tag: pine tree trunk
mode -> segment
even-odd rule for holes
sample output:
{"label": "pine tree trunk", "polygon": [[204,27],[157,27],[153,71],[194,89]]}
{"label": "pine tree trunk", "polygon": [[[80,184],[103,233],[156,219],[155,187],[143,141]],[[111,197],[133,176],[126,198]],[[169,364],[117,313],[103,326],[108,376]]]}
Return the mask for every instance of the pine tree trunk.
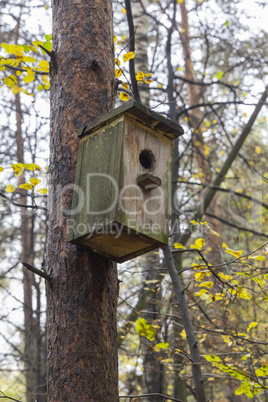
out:
{"label": "pine tree trunk", "polygon": [[52,0],[53,24],[53,41],[54,51],[51,63],[51,143],[49,227],[46,268],[52,279],[47,285],[48,386],[48,401],[95,401],[102,402],[118,401],[116,312],[118,287],[116,264],[91,252],[68,243],[68,212],[71,208],[72,196],[71,186],[74,180],[78,144],[77,130],[90,121],[113,108],[114,63],[112,17],[112,0],[92,0],[64,1]]}

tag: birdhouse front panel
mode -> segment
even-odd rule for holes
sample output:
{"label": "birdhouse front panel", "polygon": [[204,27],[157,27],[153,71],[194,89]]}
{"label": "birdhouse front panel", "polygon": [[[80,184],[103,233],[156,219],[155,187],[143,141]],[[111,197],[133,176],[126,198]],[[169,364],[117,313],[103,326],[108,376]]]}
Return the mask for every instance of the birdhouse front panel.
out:
{"label": "birdhouse front panel", "polygon": [[157,136],[152,131],[138,123],[130,117],[126,117],[124,124],[124,138],[122,168],[123,168],[123,180],[120,201],[120,206],[117,210],[117,220],[134,230],[158,241],[160,245],[168,244],[168,236],[171,183],[171,170],[173,151],[173,141],[164,137]]}
{"label": "birdhouse front panel", "polygon": [[152,112],[136,102],[131,101],[126,105],[106,114],[84,128],[80,134],[80,140],[71,219],[69,223],[69,239],[72,243],[81,245],[110,258],[118,262],[122,262],[164,245],[168,243],[169,212],[170,208],[172,159],[173,149],[173,139],[182,134],[182,130],[180,126]]}

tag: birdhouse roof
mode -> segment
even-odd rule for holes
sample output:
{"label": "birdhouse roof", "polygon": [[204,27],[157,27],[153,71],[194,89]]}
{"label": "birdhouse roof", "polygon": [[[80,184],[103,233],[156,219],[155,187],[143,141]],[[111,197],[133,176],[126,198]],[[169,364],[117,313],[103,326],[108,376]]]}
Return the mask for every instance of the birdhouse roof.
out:
{"label": "birdhouse roof", "polygon": [[182,135],[184,131],[182,127],[178,124],[171,120],[151,110],[137,101],[132,100],[127,102],[121,106],[103,115],[95,120],[91,122],[80,130],[78,134],[79,138],[81,138],[95,131],[103,126],[109,122],[116,119],[121,116],[125,115],[137,121],[144,126],[156,131],[159,134],[172,140]]}

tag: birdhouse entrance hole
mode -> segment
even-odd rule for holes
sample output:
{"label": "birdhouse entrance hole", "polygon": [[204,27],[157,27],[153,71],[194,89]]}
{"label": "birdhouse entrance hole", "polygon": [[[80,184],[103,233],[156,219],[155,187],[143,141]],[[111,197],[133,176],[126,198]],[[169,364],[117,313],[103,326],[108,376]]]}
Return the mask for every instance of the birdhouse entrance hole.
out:
{"label": "birdhouse entrance hole", "polygon": [[144,169],[148,170],[154,168],[155,163],[155,159],[154,155],[151,150],[146,149],[144,150],[142,150],[139,156],[139,159],[140,163]]}

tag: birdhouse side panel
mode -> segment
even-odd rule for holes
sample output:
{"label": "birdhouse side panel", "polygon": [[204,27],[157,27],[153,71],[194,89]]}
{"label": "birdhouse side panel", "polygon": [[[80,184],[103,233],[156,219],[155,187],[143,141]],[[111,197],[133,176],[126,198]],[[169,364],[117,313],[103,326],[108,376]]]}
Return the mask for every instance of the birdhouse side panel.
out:
{"label": "birdhouse side panel", "polygon": [[80,149],[79,156],[76,181],[77,189],[77,196],[73,198],[77,205],[73,205],[72,223],[73,227],[70,232],[71,240],[75,240],[81,237],[90,236],[93,232],[105,230],[105,227],[110,225],[114,221],[117,207],[119,186],[122,163],[123,131],[123,120],[116,123],[108,124],[104,128],[83,138],[80,143],[81,151]]}

